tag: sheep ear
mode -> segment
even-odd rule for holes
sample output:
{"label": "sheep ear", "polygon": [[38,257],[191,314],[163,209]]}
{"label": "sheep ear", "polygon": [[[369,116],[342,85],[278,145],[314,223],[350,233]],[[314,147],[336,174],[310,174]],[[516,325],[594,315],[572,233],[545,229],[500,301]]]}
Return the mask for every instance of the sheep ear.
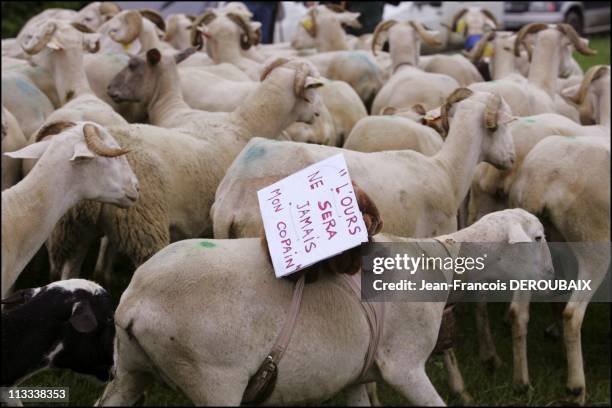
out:
{"label": "sheep ear", "polygon": [[520,223],[515,223],[510,225],[508,233],[508,242],[511,244],[523,242],[533,242],[530,238],[525,232],[522,227]]}
{"label": "sheep ear", "polygon": [[156,65],[160,62],[161,58],[161,54],[159,50],[155,48],[151,48],[153,49],[148,50],[146,54],[147,62],[151,65],[155,66]]}
{"label": "sheep ear", "polygon": [[319,79],[311,77],[307,77],[305,83],[305,88],[308,89],[320,87],[324,85],[324,83]]}
{"label": "sheep ear", "polygon": [[89,301],[86,300],[77,302],[73,307],[72,314],[69,321],[75,330],[81,333],[89,333],[96,329],[98,324],[95,316],[91,308]]}
{"label": "sheep ear", "polygon": [[45,152],[50,143],[50,140],[45,140],[45,141],[34,143],[27,146],[21,149],[12,152],[8,152],[4,153],[6,156],[17,159],[39,159]]}
{"label": "sheep ear", "polygon": [[359,18],[361,13],[357,12],[344,12],[336,15],[341,24],[351,27],[356,28],[361,28],[362,26],[358,19]]}
{"label": "sheep ear", "polygon": [[73,156],[71,157],[70,161],[77,161],[93,159],[96,156],[90,151],[85,142],[79,142],[75,144]]}
{"label": "sheep ear", "polygon": [[100,48],[100,43],[101,35],[97,33],[93,33],[91,34],[84,34],[83,42],[84,48],[87,51],[91,53],[96,53]]}
{"label": "sheep ear", "polygon": [[394,115],[398,110],[398,109],[392,106],[385,106],[381,111],[381,115]]}
{"label": "sheep ear", "polygon": [[576,105],[577,103],[577,98],[580,88],[581,84],[578,84],[565,88],[561,91],[561,96],[572,105]]}
{"label": "sheep ear", "polygon": [[21,289],[12,294],[7,297],[2,299],[0,303],[4,305],[3,312],[8,311],[14,308],[24,304],[28,302],[32,297],[34,293],[34,289]]}

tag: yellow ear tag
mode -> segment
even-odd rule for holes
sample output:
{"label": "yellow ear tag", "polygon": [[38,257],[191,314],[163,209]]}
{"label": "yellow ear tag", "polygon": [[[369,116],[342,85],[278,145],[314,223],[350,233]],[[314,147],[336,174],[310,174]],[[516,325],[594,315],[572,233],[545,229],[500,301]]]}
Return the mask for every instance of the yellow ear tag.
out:
{"label": "yellow ear tag", "polygon": [[135,40],[127,44],[122,44],[123,49],[128,53],[131,54],[135,55],[139,53],[141,48],[141,45],[139,39],[135,39]]}
{"label": "yellow ear tag", "polygon": [[461,19],[457,24],[456,32],[458,33],[462,33],[465,32],[466,27],[466,23],[465,20]]}
{"label": "yellow ear tag", "polygon": [[314,25],[311,19],[304,19],[303,21],[302,19],[302,24],[305,29],[309,31],[311,31],[312,30]]}
{"label": "yellow ear tag", "polygon": [[492,57],[494,54],[494,49],[492,44],[490,43],[488,43],[485,47],[483,54],[484,57]]}

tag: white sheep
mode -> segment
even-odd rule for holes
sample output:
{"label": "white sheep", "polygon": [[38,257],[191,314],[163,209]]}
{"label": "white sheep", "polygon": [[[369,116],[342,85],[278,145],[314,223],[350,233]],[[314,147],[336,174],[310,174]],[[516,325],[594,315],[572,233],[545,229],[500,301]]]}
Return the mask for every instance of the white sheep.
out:
{"label": "white sheep", "polygon": [[[109,132],[121,142],[139,147],[127,156],[141,183],[142,195],[135,207],[126,211],[91,203],[81,203],[62,218],[51,239],[50,254],[53,269],[65,278],[78,276],[81,264],[89,246],[96,237],[105,235],[109,238],[110,256],[117,251],[125,254],[138,266],[172,240],[211,235],[210,209],[217,187],[225,172],[250,138],[256,135],[276,135],[289,124],[297,120],[311,122],[314,117],[318,96],[314,88],[320,85],[315,71],[303,62],[295,61],[268,66],[268,74],[260,86],[258,92],[248,97],[236,111],[229,113],[210,113],[190,109],[180,98],[180,89],[168,88],[163,101],[155,99],[150,114],[151,122],[162,124],[175,130],[152,126],[136,125],[109,128]],[[163,70],[166,77],[154,78],[152,70],[175,62],[156,50],[148,52],[148,62],[137,58],[138,64],[128,67],[117,79],[117,97],[134,100],[151,98],[154,89],[168,85],[168,76],[176,75],[176,70]],[[162,109],[165,102],[174,108],[173,115],[166,115]],[[176,56],[177,60],[187,56],[190,51]],[[112,266],[107,260],[105,265]]]}
{"label": "white sheep", "polygon": [[389,40],[393,74],[374,99],[371,112],[378,115],[385,106],[391,106],[399,109],[412,107],[416,104],[421,104],[427,111],[443,104],[446,99],[459,85],[456,80],[446,75],[427,73],[418,68],[421,40],[432,44],[439,43],[435,33],[425,30],[420,23],[412,21],[398,24],[395,20],[383,21],[377,26],[372,44],[372,50],[374,54],[382,36],[388,36]]}
{"label": "white sheep", "polygon": [[417,109],[421,109],[421,115],[411,109],[404,111],[398,111],[393,108],[383,109],[383,115],[365,117],[357,123],[344,144],[343,148],[364,152],[372,152],[390,150],[413,150],[428,156],[435,154],[442,146],[443,140],[439,133],[431,127],[422,124],[416,120],[425,113],[421,105],[416,105]]}
{"label": "white sheep", "polygon": [[303,19],[299,22],[297,30],[295,31],[291,40],[291,47],[299,50],[302,49],[314,48],[321,52],[347,50],[353,49],[348,42],[348,37],[344,30],[343,25],[356,28],[362,27],[358,20],[360,13],[354,13],[346,11],[335,11],[323,5],[310,7]]}
{"label": "white sheep", "polygon": [[[281,329],[294,285],[285,279],[275,279],[268,256],[258,238],[229,240],[186,240],[175,243],[160,251],[136,271],[116,310],[115,375],[96,405],[132,405],[146,390],[150,375],[160,374],[163,382],[182,390],[195,405],[240,405],[248,381],[269,352],[272,340]],[[352,292],[344,277],[322,268],[317,281],[306,286],[295,330],[279,367],[275,386],[264,404],[318,404],[347,388],[349,404],[354,405],[362,389],[357,382],[370,340],[370,330],[359,303],[360,299]],[[383,380],[390,384],[414,405],[444,405],[443,401],[431,383],[425,371],[425,364],[436,344],[445,302],[388,302],[385,306],[382,337],[373,361]],[[464,230],[439,237],[440,244],[430,238],[430,256],[454,257],[467,254],[462,242],[503,242],[510,243],[543,241],[543,227],[535,217],[519,208],[494,214]],[[539,242],[536,258],[525,260],[535,266],[530,278],[546,279],[552,275],[552,262],[545,242]],[[408,245],[421,240],[379,234],[373,237],[375,242],[393,242]],[[467,274],[458,279],[473,281],[483,277]],[[446,280],[453,279],[453,271],[447,270],[442,273]],[[514,266],[511,271],[504,270],[504,275],[517,277]],[[504,253],[499,256],[509,261],[509,253]],[[448,296],[459,296],[451,291]]]}
{"label": "white sheep", "polygon": [[595,123],[606,128],[610,128],[610,65],[595,65],[588,70],[579,84],[567,88],[562,91],[562,95],[569,101],[577,107],[580,113],[581,121],[584,124],[590,124]]}
{"label": "white sheep", "polygon": [[59,20],[49,20],[34,34],[30,41],[22,44],[24,49],[38,65],[46,67],[52,73],[56,86],[56,91],[62,107],[54,112],[46,118],[47,123],[58,121],[93,121],[101,125],[128,124],[125,120],[108,105],[94,94],[89,85],[83,66],[83,48],[95,53],[99,47],[99,34],[83,34],[69,23]]}
{"label": "white sheep", "polygon": [[21,180],[22,176],[22,164],[20,159],[15,159],[4,155],[4,153],[21,149],[27,145],[27,140],[23,134],[14,116],[2,106],[2,151],[1,164],[2,174],[1,189],[4,190],[12,186]]}
{"label": "white sheep", "polygon": [[[31,144],[17,151],[6,153],[9,157],[25,159],[39,159],[32,170],[21,182],[2,192],[2,290],[3,296],[8,292],[25,266],[51,233],[53,228],[62,215],[82,200],[93,200],[106,202],[128,208],[138,199],[138,182],[125,157],[120,157],[126,153],[109,134],[93,123],[79,122],[50,140]],[[78,167],[73,164],[80,161]]]}
{"label": "white sheep", "polygon": [[469,6],[465,8],[459,9],[453,16],[449,25],[442,24],[448,28],[448,36],[447,43],[453,46],[464,46],[464,43],[470,40],[470,37],[475,37],[497,29],[501,26],[492,12],[485,8]]}
{"label": "white sheep", "polygon": [[[590,279],[592,291],[573,291],[563,313],[563,335],[567,357],[568,373],[566,386],[571,394],[571,401],[583,405],[586,394],[580,335],[583,318],[590,299],[605,277],[610,264],[609,240],[610,232],[610,140],[602,137],[589,137],[573,138],[550,136],[536,145],[525,158],[510,192],[510,205],[523,208],[542,219],[548,235],[553,240],[567,241],[578,262],[577,279]],[[522,312],[528,319],[528,309]]]}

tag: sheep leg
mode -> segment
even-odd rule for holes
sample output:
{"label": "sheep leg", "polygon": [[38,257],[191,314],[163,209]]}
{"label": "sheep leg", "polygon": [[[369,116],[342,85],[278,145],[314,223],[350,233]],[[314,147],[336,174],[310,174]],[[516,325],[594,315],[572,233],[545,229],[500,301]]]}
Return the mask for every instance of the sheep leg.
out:
{"label": "sheep leg", "polygon": [[347,400],[346,402],[348,406],[371,406],[368,391],[366,388],[366,384],[355,384],[346,388],[345,393]]}
{"label": "sheep leg", "polygon": [[571,402],[584,405],[586,397],[586,391],[581,342],[581,327],[588,304],[597,289],[605,278],[610,262],[609,248],[593,247],[593,243],[573,243],[573,249],[578,261],[578,280],[591,280],[591,291],[587,292],[574,290],[563,312],[563,332],[568,368],[568,374],[566,386],[571,396]]}
{"label": "sheep leg", "polygon": [[487,303],[483,302],[479,302],[475,304],[475,318],[476,326],[479,342],[479,355],[480,359],[489,369],[494,370],[501,366],[501,360],[496,351],[496,348],[492,338],[488,314]]}
{"label": "sheep leg", "polygon": [[107,285],[111,284],[112,278],[112,272],[113,264],[116,253],[116,246],[111,243],[109,239],[106,236],[101,239],[100,248],[94,272],[94,276],[96,277],[98,281],[102,282]]}
{"label": "sheep leg", "polygon": [[386,364],[381,367],[381,373],[385,381],[391,385],[415,406],[444,406],[446,405],[436,390],[425,372],[424,367],[412,368],[410,369],[402,364],[400,359],[396,361],[398,362]]}
{"label": "sheep leg", "polygon": [[152,379],[152,366],[149,359],[140,347],[131,340],[125,330],[116,325],[116,334],[114,348],[114,359],[115,363],[113,380],[108,383],[102,395],[95,404],[97,406],[130,406],[135,404],[141,397]]}
{"label": "sheep leg", "polygon": [[382,405],[377,395],[377,389],[376,382],[366,383],[366,388],[371,405],[372,406],[382,406]]}
{"label": "sheep leg", "polygon": [[449,388],[454,395],[459,397],[460,400],[463,405],[473,405],[473,399],[469,393],[465,389],[464,383],[453,348],[449,348],[443,352],[443,362],[448,375],[448,382]]}
{"label": "sheep leg", "polygon": [[95,238],[94,234],[83,234],[78,245],[75,245],[72,252],[64,261],[61,265],[61,279],[63,280],[75,278],[79,277],[81,273],[81,268],[88,251]]}
{"label": "sheep leg", "polygon": [[530,385],[528,370],[527,349],[527,327],[529,319],[529,307],[530,293],[525,291],[516,291],[513,296],[513,300],[510,306],[509,312],[512,323],[513,366],[513,384],[516,389],[522,391],[529,391]]}

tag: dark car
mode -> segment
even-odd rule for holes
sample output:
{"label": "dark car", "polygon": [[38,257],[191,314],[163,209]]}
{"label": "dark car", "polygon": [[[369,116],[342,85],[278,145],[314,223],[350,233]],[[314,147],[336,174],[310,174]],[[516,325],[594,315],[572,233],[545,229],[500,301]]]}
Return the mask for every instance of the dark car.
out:
{"label": "dark car", "polygon": [[587,34],[606,31],[610,31],[610,3],[606,1],[574,2],[565,1],[549,2],[533,2],[510,1],[505,2],[504,17],[504,26],[508,29],[517,29],[526,24],[535,22],[550,23],[567,23],[574,27],[578,33]]}

